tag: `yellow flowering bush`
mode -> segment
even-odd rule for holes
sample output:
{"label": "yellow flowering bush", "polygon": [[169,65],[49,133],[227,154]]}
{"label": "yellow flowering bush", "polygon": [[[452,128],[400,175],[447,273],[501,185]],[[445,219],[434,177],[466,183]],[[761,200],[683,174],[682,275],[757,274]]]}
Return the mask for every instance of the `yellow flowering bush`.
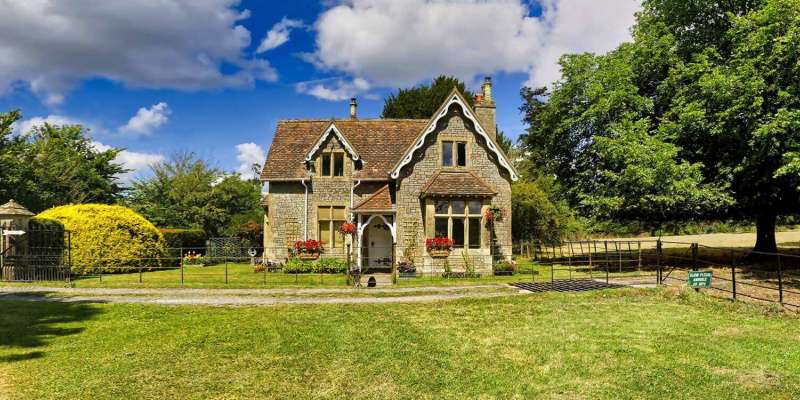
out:
{"label": "yellow flowering bush", "polygon": [[71,232],[71,244],[72,272],[77,273],[118,272],[132,271],[141,268],[154,268],[160,266],[165,252],[165,243],[163,235],[151,222],[132,210],[123,206],[98,204],[64,205],[49,209],[36,216],[39,220],[55,220],[62,224],[66,230]]}

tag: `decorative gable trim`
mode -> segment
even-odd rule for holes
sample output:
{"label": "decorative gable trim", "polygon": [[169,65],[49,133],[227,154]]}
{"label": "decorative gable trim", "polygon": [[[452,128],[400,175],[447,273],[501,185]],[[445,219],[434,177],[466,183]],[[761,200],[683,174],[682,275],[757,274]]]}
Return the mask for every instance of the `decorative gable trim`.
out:
{"label": "decorative gable trim", "polygon": [[305,162],[311,162],[314,156],[331,133],[333,133],[345,148],[353,161],[357,161],[360,157],[351,144],[346,139],[339,129],[338,129],[333,121],[323,131],[319,138],[305,156]]}
{"label": "decorative gable trim", "polygon": [[499,162],[510,174],[512,181],[516,181],[520,178],[517,173],[500,149],[498,145],[491,139],[481,125],[471,109],[458,91],[454,88],[446,101],[440,108],[438,112],[433,116],[428,124],[414,143],[406,152],[399,162],[390,173],[391,179],[398,179],[401,169],[412,161],[414,153],[423,146],[428,135],[434,131],[439,121],[446,116],[451,105],[456,104],[460,106],[465,117],[469,119],[473,124],[477,133],[481,135],[486,141],[488,148],[495,153]]}

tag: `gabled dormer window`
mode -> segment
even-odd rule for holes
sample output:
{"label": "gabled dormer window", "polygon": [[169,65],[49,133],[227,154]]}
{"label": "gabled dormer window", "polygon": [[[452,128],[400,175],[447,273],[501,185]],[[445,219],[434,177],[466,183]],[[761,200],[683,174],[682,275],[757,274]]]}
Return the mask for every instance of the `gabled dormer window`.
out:
{"label": "gabled dormer window", "polygon": [[326,177],[334,176],[335,177],[340,177],[344,175],[344,152],[322,152],[320,158],[320,175]]}
{"label": "gabled dormer window", "polygon": [[442,141],[442,167],[466,167],[467,163],[467,143],[460,141]]}

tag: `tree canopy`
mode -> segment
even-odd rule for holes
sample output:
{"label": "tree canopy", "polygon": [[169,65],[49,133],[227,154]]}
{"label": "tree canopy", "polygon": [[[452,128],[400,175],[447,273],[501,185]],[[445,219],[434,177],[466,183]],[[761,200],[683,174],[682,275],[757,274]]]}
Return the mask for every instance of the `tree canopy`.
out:
{"label": "tree canopy", "polygon": [[113,148],[101,151],[95,148],[88,137],[88,131],[80,125],[67,125],[61,126],[46,124],[32,128],[29,132],[14,133],[12,125],[22,118],[18,110],[0,114],[0,197],[0,203],[13,198],[34,212],[39,212],[52,207],[73,203],[98,203],[111,204],[116,202],[125,190],[115,177],[127,171],[115,159],[122,149]]}
{"label": "tree canopy", "polygon": [[800,176],[800,50],[800,2],[793,0],[748,0],[716,1],[650,0],[645,2],[633,31],[634,40],[604,55],[572,54],[561,57],[562,78],[548,88],[522,89],[523,111],[529,127],[522,141],[535,166],[555,175],[566,190],[565,197],[585,215],[614,219],[641,219],[655,222],[673,218],[693,218],[727,214],[756,219],[758,235],[756,249],[775,251],[774,227],[777,214],[798,212]]}
{"label": "tree canopy", "polygon": [[385,99],[382,118],[425,119],[430,118],[444,101],[451,90],[455,87],[462,93],[472,107],[474,100],[474,95],[467,89],[465,84],[456,78],[442,75],[434,79],[430,85],[421,85],[406,89],[398,89],[397,94],[392,94]]}
{"label": "tree canopy", "polygon": [[204,230],[208,236],[233,236],[241,234],[249,234],[254,222],[256,226],[260,226],[263,211],[260,206],[260,183],[256,180],[242,180],[238,174],[226,174],[212,166],[192,153],[178,153],[171,156],[169,160],[151,166],[152,177],[135,181],[127,201],[131,207],[145,216],[159,227],[199,228]]}

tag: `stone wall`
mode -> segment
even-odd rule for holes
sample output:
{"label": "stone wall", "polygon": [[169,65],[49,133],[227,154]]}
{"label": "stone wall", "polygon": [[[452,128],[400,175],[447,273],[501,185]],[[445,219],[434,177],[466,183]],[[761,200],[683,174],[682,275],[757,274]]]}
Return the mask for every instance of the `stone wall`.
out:
{"label": "stone wall", "polygon": [[265,257],[271,259],[285,259],[288,255],[287,249],[297,240],[303,239],[304,188],[300,182],[271,182],[269,186],[268,203],[268,215],[264,216],[268,220],[265,229],[271,230],[271,235],[265,232]]}

